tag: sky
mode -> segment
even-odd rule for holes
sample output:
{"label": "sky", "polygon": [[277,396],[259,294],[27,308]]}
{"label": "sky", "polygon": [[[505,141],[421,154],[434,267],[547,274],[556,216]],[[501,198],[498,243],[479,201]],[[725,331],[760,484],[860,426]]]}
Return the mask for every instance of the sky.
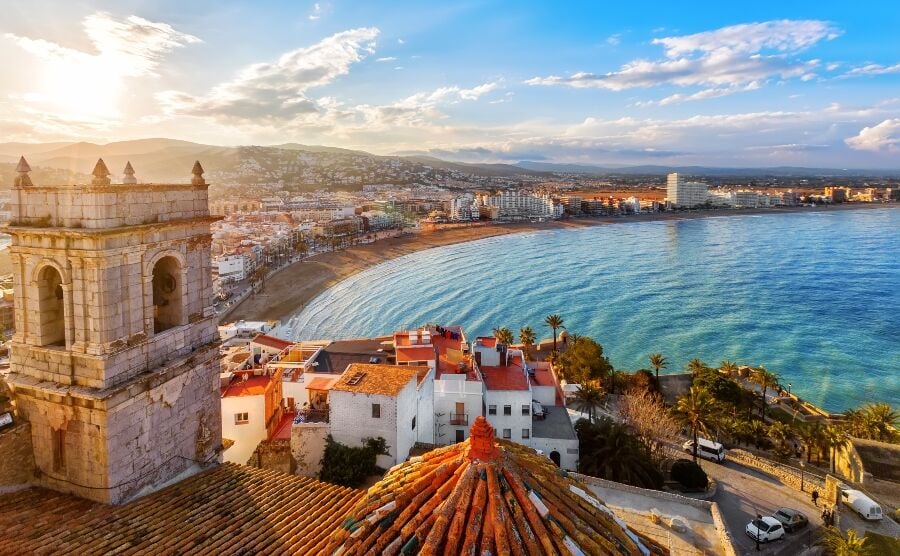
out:
{"label": "sky", "polygon": [[730,166],[817,166],[847,168],[900,168],[900,10],[891,2],[656,2],[348,1],[116,0],[0,0],[0,141],[40,142],[81,140],[103,143],[154,136],[221,145],[300,143],[359,149],[379,154],[424,154],[470,162],[546,161],[591,164],[640,164]]}

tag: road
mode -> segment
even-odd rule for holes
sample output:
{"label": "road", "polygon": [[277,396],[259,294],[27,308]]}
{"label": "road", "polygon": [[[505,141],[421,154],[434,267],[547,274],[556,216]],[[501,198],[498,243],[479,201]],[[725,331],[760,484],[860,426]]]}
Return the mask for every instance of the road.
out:
{"label": "road", "polygon": [[[760,554],[774,556],[791,556],[799,554],[817,538],[819,529],[822,525],[821,513],[822,507],[821,502],[818,508],[814,507],[808,495],[787,487],[772,477],[729,461],[719,464],[703,461],[701,465],[708,475],[718,483],[717,493],[713,499],[718,504],[727,527],[736,543],[739,554]],[[761,545],[761,552],[756,552],[755,541],[745,533],[746,525],[758,514],[771,515],[781,507],[789,507],[800,511],[808,517],[810,525],[795,533],[788,533],[785,540]]]}

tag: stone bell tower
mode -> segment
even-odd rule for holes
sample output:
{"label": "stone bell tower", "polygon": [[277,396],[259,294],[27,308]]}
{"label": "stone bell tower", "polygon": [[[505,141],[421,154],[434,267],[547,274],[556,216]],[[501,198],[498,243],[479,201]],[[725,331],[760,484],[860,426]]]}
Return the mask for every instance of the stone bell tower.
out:
{"label": "stone bell tower", "polygon": [[102,502],[118,504],[195,466],[217,461],[221,443],[221,432],[216,323],[211,305],[210,226],[207,185],[198,161],[189,184],[139,184],[130,163],[125,168],[123,184],[112,184],[103,159],[97,162],[90,185],[35,186],[28,176],[29,168],[23,157],[12,190],[12,217],[5,231],[13,237],[10,252],[14,272],[15,334],[12,340],[11,372],[8,378],[20,416],[31,423],[37,481],[42,486]]}

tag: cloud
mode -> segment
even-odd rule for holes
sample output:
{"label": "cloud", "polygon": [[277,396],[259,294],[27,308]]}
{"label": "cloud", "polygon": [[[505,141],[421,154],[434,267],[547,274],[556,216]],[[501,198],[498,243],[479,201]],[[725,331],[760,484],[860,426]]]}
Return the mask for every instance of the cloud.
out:
{"label": "cloud", "polygon": [[457,86],[442,87],[429,92],[420,92],[390,104],[377,106],[365,105],[356,106],[352,109],[364,122],[366,126],[376,126],[382,128],[394,126],[421,127],[446,118],[439,108],[446,105],[454,104],[464,101],[477,101],[484,95],[495,90],[501,85],[497,82],[488,82],[468,89]]}
{"label": "cloud", "polygon": [[886,66],[878,64],[866,64],[868,65],[853,68],[845,74],[846,76],[869,75],[882,75],[894,73],[900,73],[900,63],[889,66]]}
{"label": "cloud", "polygon": [[387,56],[389,57],[384,57],[376,58],[375,62],[387,62],[396,61],[397,59],[398,58],[391,56]]}
{"label": "cloud", "polygon": [[605,42],[609,45],[613,46],[617,46],[620,44],[621,40],[621,35],[619,34],[614,34],[606,38]]}
{"label": "cloud", "polygon": [[378,28],[358,28],[337,33],[311,46],[287,52],[272,62],[253,64],[241,70],[234,79],[217,85],[207,95],[197,96],[177,91],[166,91],[156,95],[169,114],[209,117],[225,121],[249,123],[289,121],[298,116],[318,112],[317,101],[308,98],[305,93],[310,89],[328,84],[349,72],[351,66],[374,52],[375,41],[379,33]]}
{"label": "cloud", "polygon": [[97,53],[91,53],[65,47],[49,41],[20,36],[8,33],[4,35],[23,49],[46,61],[80,65],[101,66],[107,72],[120,76],[152,76],[165,56],[175,49],[201,40],[195,36],[179,32],[168,24],[150,21],[133,15],[123,19],[116,19],[107,12],[98,12],[84,18],[82,26]]}
{"label": "cloud", "polygon": [[787,79],[794,78],[811,79],[820,64],[820,60],[798,60],[793,57],[823,40],[830,40],[840,35],[840,31],[827,22],[812,20],[780,20],[731,26],[695,34],[654,39],[652,43],[664,47],[664,58],[656,60],[637,59],[621,66],[619,70],[605,73],[578,72],[566,77],[553,75],[528,79],[526,83],[532,85],[556,86],[561,85],[578,88],[596,88],[614,91],[668,85],[683,87],[705,87],[705,91],[682,96],[693,100],[737,92],[756,84],[753,88],[771,78]]}
{"label": "cloud", "polygon": [[314,3],[313,7],[308,17],[309,20],[312,21],[318,20],[321,16],[323,11],[320,3]]}
{"label": "cloud", "polygon": [[875,151],[900,152],[900,118],[895,118],[885,120],[875,126],[865,127],[855,136],[846,139],[845,142],[849,147],[856,150]]}

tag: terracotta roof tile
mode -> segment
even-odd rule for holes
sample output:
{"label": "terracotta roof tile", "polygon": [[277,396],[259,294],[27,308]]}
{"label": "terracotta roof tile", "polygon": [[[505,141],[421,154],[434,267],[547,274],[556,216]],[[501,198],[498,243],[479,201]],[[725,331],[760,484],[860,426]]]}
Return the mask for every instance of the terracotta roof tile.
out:
{"label": "terracotta roof tile", "polygon": [[[418,383],[428,371],[428,367],[412,366],[403,366],[356,363],[349,365],[347,369],[332,387],[331,392],[338,391],[395,396],[415,377]],[[354,377],[362,375],[361,379],[354,383]]]}
{"label": "terracotta roof tile", "polygon": [[464,554],[477,553],[538,555],[573,553],[639,555],[644,547],[654,554],[668,554],[664,548],[631,531],[586,487],[555,466],[549,459],[522,445],[494,439],[493,430],[483,417],[478,417],[468,440],[443,448],[439,448],[394,467],[360,499],[339,528],[331,535],[325,554]]}
{"label": "terracotta roof tile", "polygon": [[263,334],[259,334],[251,340],[251,343],[258,344],[275,349],[282,350],[287,348],[293,345],[293,343],[279,338]]}
{"label": "terracotta roof tile", "polygon": [[521,366],[481,366],[482,375],[486,388],[490,390],[528,390],[529,383],[525,373]]}
{"label": "terracotta roof tile", "polygon": [[123,555],[150,554],[218,555],[223,554],[318,554],[323,550],[332,530],[337,528],[349,510],[362,496],[362,492],[306,478],[231,464],[224,464],[125,505],[109,506],[38,488],[0,496],[0,554],[76,554],[80,555],[111,554]]}

